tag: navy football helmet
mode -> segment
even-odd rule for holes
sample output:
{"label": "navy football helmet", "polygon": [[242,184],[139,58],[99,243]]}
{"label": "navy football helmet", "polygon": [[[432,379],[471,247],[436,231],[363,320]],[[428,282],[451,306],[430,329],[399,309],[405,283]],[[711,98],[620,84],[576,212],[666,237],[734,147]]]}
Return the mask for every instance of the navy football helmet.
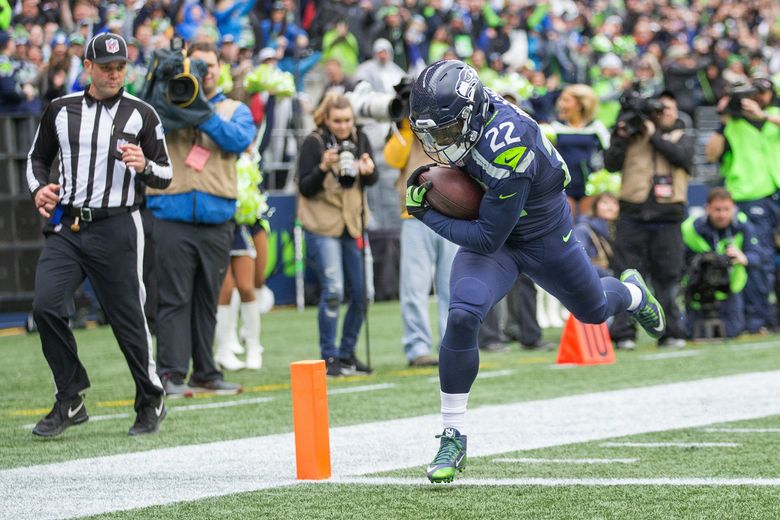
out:
{"label": "navy football helmet", "polygon": [[440,164],[456,163],[464,158],[481,137],[489,106],[487,94],[474,69],[459,60],[443,60],[435,63],[425,68],[414,83],[410,97],[410,115],[411,127],[429,157]]}

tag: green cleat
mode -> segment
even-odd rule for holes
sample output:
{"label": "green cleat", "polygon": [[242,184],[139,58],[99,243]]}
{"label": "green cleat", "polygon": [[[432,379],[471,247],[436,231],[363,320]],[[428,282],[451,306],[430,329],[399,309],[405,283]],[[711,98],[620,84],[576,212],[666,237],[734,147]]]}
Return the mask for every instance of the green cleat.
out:
{"label": "green cleat", "polygon": [[622,282],[631,283],[639,287],[642,292],[642,301],[637,309],[628,313],[637,321],[650,336],[657,339],[664,335],[666,328],[665,317],[663,309],[657,300],[650,291],[640,273],[634,269],[628,269],[621,274],[620,279]]}
{"label": "green cleat", "polygon": [[432,483],[453,482],[457,470],[464,471],[466,460],[466,451],[467,437],[460,434],[455,428],[445,428],[442,434],[435,437],[441,439],[439,451],[427,469],[427,477]]}

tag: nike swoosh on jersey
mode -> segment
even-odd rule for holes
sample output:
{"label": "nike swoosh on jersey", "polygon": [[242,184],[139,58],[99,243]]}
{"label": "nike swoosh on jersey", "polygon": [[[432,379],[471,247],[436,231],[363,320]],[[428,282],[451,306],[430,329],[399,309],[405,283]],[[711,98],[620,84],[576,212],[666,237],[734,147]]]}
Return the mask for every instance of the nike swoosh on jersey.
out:
{"label": "nike swoosh on jersey", "polygon": [[80,404],[79,404],[74,411],[70,406],[67,413],[69,419],[74,417],[82,408],[84,405],[84,401],[82,400]]}
{"label": "nike swoosh on jersey", "polygon": [[514,192],[512,193],[507,195],[501,194],[499,194],[499,199],[503,200],[508,199],[516,195],[517,193],[518,192]]}
{"label": "nike swoosh on jersey", "polygon": [[565,235],[563,235],[563,242],[566,243],[568,242],[572,234],[572,230],[571,230]]}
{"label": "nike swoosh on jersey", "polygon": [[161,400],[159,407],[155,407],[155,412],[158,417],[160,416],[164,405],[163,401]]}

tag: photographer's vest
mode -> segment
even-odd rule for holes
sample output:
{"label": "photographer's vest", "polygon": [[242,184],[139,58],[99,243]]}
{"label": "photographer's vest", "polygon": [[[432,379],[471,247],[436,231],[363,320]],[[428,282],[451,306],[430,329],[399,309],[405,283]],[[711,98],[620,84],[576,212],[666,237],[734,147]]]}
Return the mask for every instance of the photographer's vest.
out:
{"label": "photographer's vest", "polygon": [[[690,217],[683,222],[681,226],[683,241],[688,248],[695,253],[704,253],[713,251],[711,244],[700,234],[696,230],[696,222],[702,220],[706,220],[706,216],[702,217]],[[746,267],[740,264],[732,264],[729,269],[729,284],[731,292],[736,294],[743,290],[747,281],[747,272]],[[742,251],[744,243],[744,233],[740,231],[730,237],[725,237],[719,240],[715,245],[715,252],[720,255],[725,255],[728,246],[733,245]],[[744,224],[747,220],[747,216],[743,212],[738,212],[737,219]],[[718,291],[715,296],[719,300],[723,300],[727,299],[728,295]]]}
{"label": "photographer's vest", "polygon": [[[324,236],[339,237],[343,234],[345,229],[351,237],[356,238],[361,236],[361,205],[365,206],[365,223],[367,227],[370,217],[370,212],[364,191],[361,186],[359,173],[354,185],[346,189],[340,184],[336,176],[329,171],[324,174],[323,189],[311,198],[304,197],[299,193],[297,197],[297,217],[305,230]],[[312,135],[316,137],[324,151],[324,142],[321,135],[315,131]]]}
{"label": "photographer's vest", "polygon": [[[780,187],[780,126],[766,121],[760,129],[743,118],[734,118],[726,123],[723,133],[728,142],[729,148],[722,157],[721,173],[725,182],[725,187],[737,202],[756,200],[773,195]],[[769,114],[780,114],[780,108],[771,107],[766,110]]]}
{"label": "photographer's vest", "polygon": [[[166,136],[168,152],[173,170],[173,180],[167,189],[161,190],[147,188],[147,195],[170,195],[190,192],[194,190],[230,199],[237,199],[237,183],[236,162],[238,157],[235,153],[223,151],[206,133],[194,128],[187,128],[169,132]],[[202,171],[198,171],[184,163],[196,143],[211,152]],[[215,112],[225,121],[230,121],[240,102],[230,99],[224,99],[214,105]]]}
{"label": "photographer's vest", "polygon": [[[644,135],[628,146],[622,170],[622,179],[619,200],[639,204],[645,203],[653,189],[655,176],[672,176],[672,197],[658,198],[654,199],[661,204],[685,204],[687,200],[688,175],[684,169],[673,165],[659,152],[651,145],[650,136]],[[676,129],[664,134],[661,138],[676,143],[684,136],[684,130]]]}

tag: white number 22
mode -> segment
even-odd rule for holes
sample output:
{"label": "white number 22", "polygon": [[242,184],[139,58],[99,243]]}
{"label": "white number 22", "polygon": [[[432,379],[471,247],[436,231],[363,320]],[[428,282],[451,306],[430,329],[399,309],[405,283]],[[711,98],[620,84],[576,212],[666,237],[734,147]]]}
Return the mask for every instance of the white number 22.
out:
{"label": "white number 22", "polygon": [[[503,122],[498,125],[498,127],[494,127],[488,130],[485,135],[490,138],[490,146],[492,151],[495,152],[511,144],[520,142],[521,139],[512,135],[514,131],[514,123],[510,122]],[[499,137],[499,129],[504,130],[504,135],[503,140],[497,141]]]}

